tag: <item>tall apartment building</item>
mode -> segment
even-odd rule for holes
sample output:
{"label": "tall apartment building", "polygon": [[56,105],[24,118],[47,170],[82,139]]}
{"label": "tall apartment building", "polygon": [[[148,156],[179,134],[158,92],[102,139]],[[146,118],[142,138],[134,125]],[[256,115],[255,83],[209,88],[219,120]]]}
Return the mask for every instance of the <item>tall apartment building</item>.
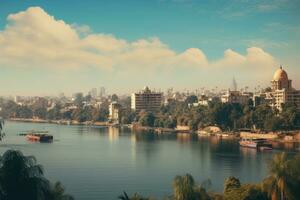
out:
{"label": "tall apartment building", "polygon": [[163,94],[164,93],[151,91],[148,87],[145,87],[141,92],[133,93],[131,97],[131,109],[138,113],[142,110],[144,110],[150,112],[155,112],[159,110],[163,102]]}
{"label": "tall apartment building", "polygon": [[120,123],[121,116],[122,110],[122,106],[116,102],[112,102],[109,106],[109,118],[112,122],[116,123]]}
{"label": "tall apartment building", "polygon": [[300,90],[297,90],[292,87],[292,80],[288,80],[288,75],[285,70],[283,70],[281,66],[275,73],[271,82],[272,86],[272,91],[266,93],[266,98],[271,106],[280,110],[282,109],[282,105],[286,103],[292,103],[296,104],[299,109],[300,107]]}

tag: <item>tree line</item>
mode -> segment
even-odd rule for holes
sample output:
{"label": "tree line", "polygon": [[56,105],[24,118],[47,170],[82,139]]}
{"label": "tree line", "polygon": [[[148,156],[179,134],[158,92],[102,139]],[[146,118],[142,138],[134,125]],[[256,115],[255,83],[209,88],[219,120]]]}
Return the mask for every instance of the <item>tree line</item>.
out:
{"label": "tree line", "polygon": [[7,118],[23,118],[30,119],[35,118],[47,120],[75,120],[80,122],[91,121],[107,121],[109,113],[108,107],[109,105],[108,101],[103,102],[100,107],[94,107],[89,105],[85,107],[82,102],[75,101],[76,108],[70,109],[65,109],[67,105],[57,102],[54,106],[49,108],[48,105],[39,101],[34,103],[31,105],[17,105],[14,101],[10,101],[3,102],[5,101],[0,102],[1,107],[0,116]]}
{"label": "tree line", "polygon": [[[251,129],[256,129],[268,131],[291,130],[300,128],[300,111],[295,104],[284,104],[281,112],[271,107],[267,104],[262,104],[257,106],[253,106],[253,102],[250,98],[247,104],[237,104],[223,103],[217,100],[209,102],[207,106],[200,105],[196,106],[192,104],[198,101],[196,96],[190,96],[184,101],[171,100],[168,104],[162,105],[158,112],[150,112],[142,111],[138,113],[133,112],[130,108],[130,97],[120,100],[115,94],[113,99],[124,105],[123,106],[120,123],[125,124],[129,124],[133,122],[138,122],[143,126],[155,127],[174,128],[178,125],[188,126],[193,130],[201,129],[207,126],[216,125],[224,130]],[[89,98],[80,96],[75,97],[74,105],[77,107],[74,109],[66,109],[64,104],[57,102],[54,107],[48,108],[46,102],[42,100],[37,101],[31,105],[19,105],[12,101],[0,101],[1,110],[0,116],[7,118],[13,117],[18,118],[35,118],[50,120],[76,120],[80,122],[91,121],[108,121],[109,109],[109,101],[104,99],[99,108],[88,105],[84,106],[83,101]]]}
{"label": "tree line", "polygon": [[300,111],[295,104],[284,104],[281,112],[273,108],[266,104],[262,104],[255,107],[251,99],[247,104],[237,104],[223,103],[219,101],[215,101],[209,102],[207,106],[200,105],[194,106],[190,103],[194,98],[188,98],[186,101],[182,102],[174,100],[161,107],[160,111],[155,113],[142,111],[137,115],[136,119],[142,126],[158,127],[173,128],[179,125],[188,126],[193,130],[201,129],[207,126],[215,125],[218,126],[224,130],[251,129],[256,129],[268,131],[291,130],[300,128]]}

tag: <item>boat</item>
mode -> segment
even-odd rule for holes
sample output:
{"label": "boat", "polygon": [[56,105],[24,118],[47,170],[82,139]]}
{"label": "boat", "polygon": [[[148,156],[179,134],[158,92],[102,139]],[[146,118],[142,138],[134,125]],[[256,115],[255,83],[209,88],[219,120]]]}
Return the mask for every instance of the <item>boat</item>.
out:
{"label": "boat", "polygon": [[29,131],[23,132],[18,135],[23,136],[25,136],[28,140],[32,141],[47,142],[52,142],[53,140],[53,136],[49,134],[48,135],[48,131],[39,131],[31,130]]}
{"label": "boat", "polygon": [[37,133],[31,133],[33,134],[28,134],[27,133],[26,138],[31,141],[48,142],[52,142],[53,140],[53,136],[48,134],[41,134]]}
{"label": "boat", "polygon": [[244,147],[260,149],[261,150],[270,150],[272,149],[272,145],[268,143],[267,142],[265,139],[247,139],[245,138],[243,139],[239,142],[240,146]]}
{"label": "boat", "polygon": [[259,150],[264,151],[268,151],[274,149],[272,147],[266,146],[263,146],[259,147]]}

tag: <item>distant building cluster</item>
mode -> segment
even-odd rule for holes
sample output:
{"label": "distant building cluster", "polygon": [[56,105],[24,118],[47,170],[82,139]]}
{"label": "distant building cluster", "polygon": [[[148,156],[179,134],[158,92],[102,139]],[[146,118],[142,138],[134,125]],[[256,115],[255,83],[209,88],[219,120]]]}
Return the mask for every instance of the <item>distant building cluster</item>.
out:
{"label": "distant building cluster", "polygon": [[104,101],[106,106],[109,106],[109,120],[114,123],[119,123],[124,109],[138,113],[142,111],[153,112],[159,111],[162,105],[166,105],[173,101],[184,102],[189,96],[196,96],[196,102],[189,103],[189,106],[208,106],[212,102],[218,102],[234,104],[247,104],[252,101],[254,107],[265,103],[281,111],[284,104],[289,103],[293,103],[300,109],[300,90],[297,90],[292,87],[292,80],[289,79],[287,73],[281,66],[275,73],[271,82],[271,88],[257,92],[248,92],[246,86],[245,90],[238,90],[237,83],[234,78],[232,84],[232,89],[226,90],[218,90],[216,88],[209,90],[202,88],[193,92],[186,90],[183,92],[173,91],[173,88],[168,89],[165,94],[161,92],[150,90],[149,87],[145,87],[142,91],[132,93],[130,100],[132,101],[124,105],[124,100],[129,97],[125,95],[123,98],[123,104],[121,105],[116,95],[107,95],[104,87],[99,87],[99,89],[93,88],[85,95],[81,92],[73,94],[71,97],[67,97],[62,93],[55,97],[29,97],[15,96],[13,100],[18,106],[30,106],[37,105],[40,107],[47,108],[48,111],[54,108],[58,103],[62,112],[72,111],[78,108],[78,101],[81,107],[91,107],[100,109]]}

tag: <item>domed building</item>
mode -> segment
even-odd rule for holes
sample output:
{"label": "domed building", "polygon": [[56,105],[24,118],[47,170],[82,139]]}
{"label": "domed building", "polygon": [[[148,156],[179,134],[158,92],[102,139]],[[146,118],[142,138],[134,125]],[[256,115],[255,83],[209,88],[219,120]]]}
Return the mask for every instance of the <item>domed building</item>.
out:
{"label": "domed building", "polygon": [[273,77],[273,80],[271,81],[272,85],[272,89],[273,91],[278,90],[287,89],[285,90],[289,90],[293,87],[291,87],[292,81],[288,79],[288,76],[285,70],[282,69],[282,65],[275,73]]}
{"label": "domed building", "polygon": [[300,109],[300,90],[296,90],[292,88],[292,80],[290,80],[289,81],[287,72],[280,65],[280,67],[274,74],[272,82],[271,80],[272,87],[272,91],[268,93],[267,94],[267,100],[269,100],[271,106],[277,108],[278,110],[282,110],[282,105],[286,103],[295,103]]}

